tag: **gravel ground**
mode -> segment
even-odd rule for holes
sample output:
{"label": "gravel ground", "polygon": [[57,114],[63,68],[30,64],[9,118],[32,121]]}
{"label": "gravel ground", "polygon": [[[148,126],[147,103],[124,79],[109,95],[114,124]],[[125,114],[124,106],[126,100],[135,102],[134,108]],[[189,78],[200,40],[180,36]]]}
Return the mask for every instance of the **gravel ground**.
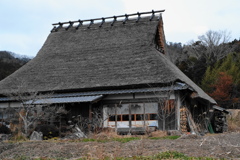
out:
{"label": "gravel ground", "polygon": [[183,136],[178,139],[174,140],[165,139],[153,140],[145,138],[141,140],[136,140],[125,143],[118,142],[114,141],[102,143],[100,142],[87,142],[51,141],[32,141],[17,143],[12,143],[0,142],[0,159],[16,159],[17,157],[46,158],[52,158],[75,159],[83,157],[102,159],[107,156],[112,158],[119,157],[129,157],[143,155],[143,156],[152,155],[162,152],[167,151],[177,151],[183,153],[188,156],[203,157],[225,158],[230,159],[240,158],[240,133],[229,133],[225,134],[215,134],[198,137],[193,135]]}

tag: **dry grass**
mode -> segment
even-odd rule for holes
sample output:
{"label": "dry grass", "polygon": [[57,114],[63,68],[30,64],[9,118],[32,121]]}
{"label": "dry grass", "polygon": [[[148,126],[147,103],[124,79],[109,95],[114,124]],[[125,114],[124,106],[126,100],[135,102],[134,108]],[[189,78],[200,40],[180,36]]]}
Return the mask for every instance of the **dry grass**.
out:
{"label": "dry grass", "polygon": [[121,136],[117,134],[117,133],[112,130],[108,129],[109,130],[105,130],[101,132],[96,134],[97,133],[94,133],[88,136],[90,138],[96,139],[99,140],[107,140],[115,138],[121,138]]}
{"label": "dry grass", "polygon": [[152,132],[149,133],[144,135],[119,135],[113,130],[107,129],[99,133],[93,133],[89,135],[88,134],[88,139],[93,139],[97,141],[100,140],[107,141],[115,139],[115,140],[117,139],[132,138],[136,138],[145,139],[151,137],[164,137],[168,136],[167,132],[165,131],[161,131],[159,130]]}
{"label": "dry grass", "polygon": [[167,132],[166,131],[162,131],[158,130],[157,131],[151,132],[149,135],[149,137],[163,137],[167,136]]}
{"label": "dry grass", "polygon": [[157,138],[166,137],[168,136],[166,131],[157,131],[151,132],[147,134],[143,135],[119,135],[113,130],[106,130],[99,133],[98,134],[94,133],[88,136],[88,139],[85,140],[92,140],[100,142],[104,142],[113,141],[111,140],[122,142],[134,140],[139,140],[151,138]]}
{"label": "dry grass", "polygon": [[235,132],[240,131],[240,121],[237,121],[237,120],[233,118],[229,118],[228,121],[228,131],[233,132]]}
{"label": "dry grass", "polygon": [[235,132],[240,131],[240,110],[231,110],[232,114],[233,115],[229,115],[227,118],[228,126],[228,131],[233,132]]}

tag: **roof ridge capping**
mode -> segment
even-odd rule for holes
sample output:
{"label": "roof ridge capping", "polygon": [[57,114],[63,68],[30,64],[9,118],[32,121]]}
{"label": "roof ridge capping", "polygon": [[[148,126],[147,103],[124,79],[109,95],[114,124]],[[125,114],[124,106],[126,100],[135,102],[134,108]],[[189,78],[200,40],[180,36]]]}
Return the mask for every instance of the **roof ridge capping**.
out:
{"label": "roof ridge capping", "polygon": [[[116,22],[118,18],[123,18],[122,23],[124,24],[132,17],[138,16],[136,18],[136,23],[141,19],[141,15],[144,15],[151,14],[151,18],[150,16],[149,21],[153,21],[151,20],[155,17],[155,13],[159,13],[163,12],[166,10],[161,10],[155,11],[153,10],[149,12],[139,12],[131,14],[119,15],[120,16],[105,17],[92,19],[80,20],[80,19],[76,21],[62,22],[51,24],[54,26],[51,32],[57,32],[59,29],[64,27],[66,31],[67,30],[71,28],[72,27],[73,27],[77,30],[78,29],[82,26],[86,26],[85,23],[88,23],[87,28],[91,28],[91,27],[94,23],[94,21],[100,21],[100,23],[99,27],[102,27],[105,22],[105,20],[109,19],[112,20],[111,26],[113,26],[115,22]],[[162,15],[160,13],[159,17]],[[77,25],[74,25],[75,24]]]}

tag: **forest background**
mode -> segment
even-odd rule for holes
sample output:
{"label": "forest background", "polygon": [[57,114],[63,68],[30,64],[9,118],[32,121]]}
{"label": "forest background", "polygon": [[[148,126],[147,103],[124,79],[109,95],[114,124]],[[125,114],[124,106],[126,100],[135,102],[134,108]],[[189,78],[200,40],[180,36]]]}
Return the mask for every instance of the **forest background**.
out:
{"label": "forest background", "polygon": [[[240,39],[236,40],[230,41],[231,36],[229,32],[225,31],[216,31],[208,30],[204,35],[200,35],[196,41],[191,41],[187,44],[178,43],[172,42],[167,42],[166,47],[166,56],[181,70],[191,79],[198,85],[208,94],[215,99],[220,106],[226,108],[236,108],[240,109]],[[18,55],[12,52],[8,51],[0,51],[0,80],[1,80],[8,76],[32,59],[31,58],[23,55]]]}

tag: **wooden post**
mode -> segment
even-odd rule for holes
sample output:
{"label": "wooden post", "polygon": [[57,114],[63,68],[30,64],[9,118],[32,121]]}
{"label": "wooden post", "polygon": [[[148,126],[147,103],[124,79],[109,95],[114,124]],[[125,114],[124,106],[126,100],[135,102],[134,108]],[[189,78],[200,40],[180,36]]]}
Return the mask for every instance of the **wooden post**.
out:
{"label": "wooden post", "polygon": [[90,102],[89,109],[89,119],[92,120],[92,104]]}
{"label": "wooden post", "polygon": [[131,134],[132,125],[131,114],[131,104],[129,104],[129,133]]}
{"label": "wooden post", "polygon": [[[92,104],[90,102],[89,107],[89,119],[91,123],[92,121]],[[90,123],[88,126],[89,133],[91,131],[91,127],[92,127]]]}
{"label": "wooden post", "polygon": [[2,119],[2,123],[3,125],[3,120],[4,110],[2,107],[1,110]]}
{"label": "wooden post", "polygon": [[161,130],[165,131],[166,129],[165,130],[166,124],[165,125],[166,121],[166,116],[165,112],[167,111],[164,111],[163,116],[163,121],[162,126],[163,124],[163,129]]}
{"label": "wooden post", "polygon": [[180,121],[180,109],[181,103],[180,98],[179,94],[180,95],[178,91],[177,97],[176,110],[176,115],[177,125],[176,129],[180,131],[181,130]]}
{"label": "wooden post", "polygon": [[145,108],[145,103],[143,103],[143,109],[144,121],[144,127],[146,130],[146,118],[145,115],[146,117]]}
{"label": "wooden post", "polygon": [[117,104],[115,104],[115,131],[117,134]]}
{"label": "wooden post", "polygon": [[161,114],[163,113],[160,113],[161,109],[160,106],[161,108],[160,101],[158,104],[158,115],[159,113],[158,120],[158,129],[163,129],[161,128],[160,128],[161,118],[159,117],[163,116]]}
{"label": "wooden post", "polygon": [[62,127],[61,120],[61,113],[59,116],[59,134],[61,137],[61,125]]}

